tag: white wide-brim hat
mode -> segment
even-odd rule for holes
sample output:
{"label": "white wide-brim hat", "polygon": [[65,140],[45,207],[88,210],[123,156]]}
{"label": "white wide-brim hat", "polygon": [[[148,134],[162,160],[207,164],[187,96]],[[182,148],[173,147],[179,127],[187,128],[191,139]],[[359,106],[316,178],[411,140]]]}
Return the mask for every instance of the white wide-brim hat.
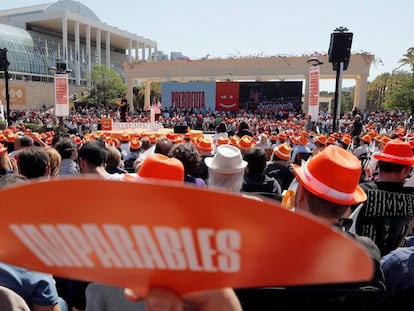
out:
{"label": "white wide-brim hat", "polygon": [[230,145],[221,145],[217,147],[216,154],[212,157],[208,157],[204,159],[206,166],[213,171],[218,173],[227,174],[232,174],[244,171],[247,165],[247,162],[243,160],[240,149],[234,146]]}

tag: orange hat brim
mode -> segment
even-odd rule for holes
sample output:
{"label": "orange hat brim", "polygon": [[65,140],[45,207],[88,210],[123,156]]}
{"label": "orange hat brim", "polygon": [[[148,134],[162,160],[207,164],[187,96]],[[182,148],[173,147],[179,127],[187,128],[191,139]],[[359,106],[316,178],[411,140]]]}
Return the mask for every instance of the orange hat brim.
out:
{"label": "orange hat brim", "polygon": [[325,192],[320,190],[313,184],[304,177],[303,173],[303,169],[300,165],[292,164],[293,169],[294,173],[300,184],[301,184],[308,190],[312,193],[321,198],[334,203],[344,205],[351,205],[361,203],[367,200],[367,196],[364,190],[358,185],[357,186],[354,192],[351,200],[341,200],[330,196]]}

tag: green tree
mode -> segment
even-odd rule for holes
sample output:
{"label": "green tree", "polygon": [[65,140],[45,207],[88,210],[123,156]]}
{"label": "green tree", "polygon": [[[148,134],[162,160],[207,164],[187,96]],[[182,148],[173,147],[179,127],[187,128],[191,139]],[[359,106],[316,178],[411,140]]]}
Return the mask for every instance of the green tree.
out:
{"label": "green tree", "polygon": [[116,71],[103,65],[98,65],[93,67],[91,74],[91,81],[92,85],[91,90],[91,100],[96,104],[111,105],[115,105],[116,101],[120,94],[126,92],[126,87],[120,76],[116,72]]}
{"label": "green tree", "polygon": [[385,100],[386,91],[389,86],[392,85],[391,74],[389,73],[383,73],[375,78],[373,81],[368,84],[367,91],[367,109],[370,111],[374,111],[382,108]]}
{"label": "green tree", "polygon": [[404,54],[402,59],[398,60],[401,65],[400,67],[404,66],[405,65],[409,65],[411,70],[412,76],[414,79],[414,47],[409,47],[411,48],[408,48],[406,53]]}
{"label": "green tree", "polygon": [[404,109],[414,114],[414,79],[407,73],[404,74],[406,75],[400,74],[398,80],[395,81],[387,90],[384,102],[384,106],[387,110],[398,109]]}

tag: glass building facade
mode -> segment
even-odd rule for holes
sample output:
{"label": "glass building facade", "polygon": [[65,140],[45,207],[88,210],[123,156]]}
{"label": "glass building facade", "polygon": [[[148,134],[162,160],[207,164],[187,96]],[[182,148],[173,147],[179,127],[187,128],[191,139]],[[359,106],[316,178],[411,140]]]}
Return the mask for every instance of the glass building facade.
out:
{"label": "glass building facade", "polygon": [[[9,63],[9,74],[12,79],[21,80],[43,81],[48,82],[53,81],[53,73],[48,68],[55,67],[57,59],[63,59],[63,46],[61,38],[24,29],[5,24],[0,24],[0,48],[5,48],[8,50],[7,55]],[[75,51],[75,42],[68,40],[68,47],[67,68],[72,70],[70,77],[71,83],[75,83],[76,69],[76,60],[79,59],[80,65],[80,69],[81,85],[85,85],[88,78],[88,60],[86,48],[86,44],[81,42],[79,56]],[[111,50],[110,63],[112,68],[124,79],[124,76],[121,64],[128,61],[125,50]],[[97,66],[97,51],[96,46],[91,46],[91,55],[96,57],[91,57],[91,67]],[[101,48],[101,63],[106,64],[106,55],[105,50]]]}

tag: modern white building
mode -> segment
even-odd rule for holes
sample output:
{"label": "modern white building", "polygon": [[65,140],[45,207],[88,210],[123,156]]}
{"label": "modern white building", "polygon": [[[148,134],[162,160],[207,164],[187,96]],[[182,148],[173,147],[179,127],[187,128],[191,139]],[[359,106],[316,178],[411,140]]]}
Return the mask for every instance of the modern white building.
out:
{"label": "modern white building", "polygon": [[[56,61],[61,60],[67,63],[67,68],[73,70],[69,77],[71,86],[77,86],[88,85],[88,80],[93,66],[103,64],[115,70],[125,79],[121,64],[127,62],[131,63],[139,61],[157,61],[157,42],[104,23],[99,18],[93,11],[78,1],[68,0],[62,0],[57,2],[0,11],[0,47],[8,50],[7,54],[10,65],[8,69],[12,84],[16,81],[53,82],[53,72],[48,71],[50,67],[56,66]],[[40,103],[33,103],[33,97],[28,106],[36,106]],[[27,93],[33,93],[33,90],[26,89]],[[34,84],[26,84],[26,88],[33,85]],[[19,2],[10,2],[15,5]]]}

